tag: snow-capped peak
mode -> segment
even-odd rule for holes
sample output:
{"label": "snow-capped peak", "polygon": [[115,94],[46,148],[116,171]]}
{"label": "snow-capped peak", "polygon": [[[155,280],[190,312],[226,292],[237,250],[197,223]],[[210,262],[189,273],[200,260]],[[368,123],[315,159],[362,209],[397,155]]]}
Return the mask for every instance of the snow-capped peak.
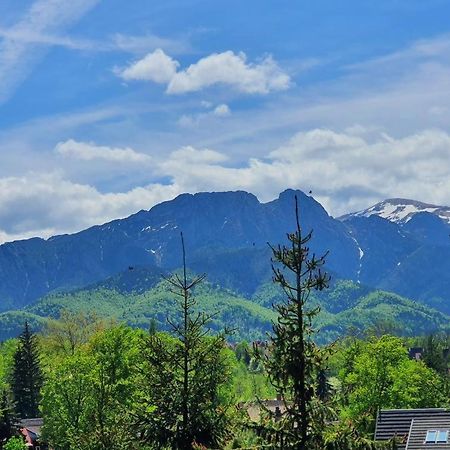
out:
{"label": "snow-capped peak", "polygon": [[399,223],[407,223],[415,214],[423,212],[431,213],[437,216],[450,225],[450,207],[441,206],[429,204],[413,200],[398,198],[393,198],[378,203],[364,210],[349,214],[340,218],[344,220],[350,217],[368,217],[374,215],[384,218],[392,222]]}

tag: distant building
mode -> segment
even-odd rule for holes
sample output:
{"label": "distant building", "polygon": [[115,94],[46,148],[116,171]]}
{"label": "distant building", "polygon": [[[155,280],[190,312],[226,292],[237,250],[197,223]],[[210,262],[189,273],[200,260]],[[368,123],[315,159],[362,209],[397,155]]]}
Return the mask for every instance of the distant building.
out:
{"label": "distant building", "polygon": [[410,359],[421,360],[423,357],[424,349],[421,347],[411,347],[413,348],[409,348],[408,353]]}
{"label": "distant building", "polygon": [[272,416],[275,421],[280,419],[285,412],[286,408],[283,400],[277,395],[277,399],[262,400],[261,402],[253,402],[249,404],[242,404],[238,406],[245,409],[251,421],[257,422],[261,419],[261,414],[268,413]]}
{"label": "distant building", "polygon": [[32,418],[30,419],[22,419],[19,424],[21,433],[25,440],[25,444],[29,449],[38,450],[48,450],[48,445],[40,441],[41,437],[41,430],[43,423],[43,418]]}
{"label": "distant building", "polygon": [[408,409],[380,410],[377,417],[375,433],[375,441],[387,441],[394,438],[398,439],[398,450],[427,450],[431,449],[442,450],[450,450],[450,411],[443,408],[425,408],[421,409]]}

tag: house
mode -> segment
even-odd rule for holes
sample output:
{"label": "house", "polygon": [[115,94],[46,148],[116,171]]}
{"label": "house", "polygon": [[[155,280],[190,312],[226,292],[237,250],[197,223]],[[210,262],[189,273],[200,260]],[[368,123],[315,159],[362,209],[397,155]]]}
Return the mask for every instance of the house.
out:
{"label": "house", "polygon": [[421,347],[413,347],[408,349],[408,355],[410,359],[421,360],[423,357],[424,349]]}
{"label": "house", "polygon": [[262,400],[260,403],[256,402],[246,405],[247,414],[251,421],[256,422],[260,420],[262,413],[267,412],[276,420],[280,419],[286,409],[284,402],[278,398],[279,399]]}
{"label": "house", "polygon": [[40,441],[41,430],[43,423],[43,418],[31,418],[29,419],[22,419],[19,424],[21,433],[25,440],[25,444],[29,449],[38,450],[47,450],[48,446]]}
{"label": "house", "polygon": [[398,438],[398,450],[427,450],[432,449],[445,450],[450,450],[450,411],[443,408],[425,408],[421,409],[408,409],[380,410],[377,416],[375,434],[375,441],[387,441],[393,438]]}
{"label": "house", "polygon": [[242,402],[237,405],[237,408],[246,412],[249,419],[253,422],[259,422],[262,416],[267,413],[276,421],[280,419],[286,410],[286,406],[280,395],[278,394],[276,399],[269,399],[252,402],[248,403],[246,402]]}

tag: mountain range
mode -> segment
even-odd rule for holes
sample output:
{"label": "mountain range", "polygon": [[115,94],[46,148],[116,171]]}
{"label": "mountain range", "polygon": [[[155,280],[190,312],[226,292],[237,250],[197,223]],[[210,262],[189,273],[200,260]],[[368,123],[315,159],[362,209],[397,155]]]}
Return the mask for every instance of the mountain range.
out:
{"label": "mountain range", "polygon": [[[46,240],[37,238],[7,243],[0,246],[0,312],[29,310],[51,297],[65,296],[67,292],[87,292],[100,283],[103,289],[121,290],[117,280],[142,269],[152,280],[181,266],[180,230],[185,236],[188,268],[195,272],[206,272],[212,288],[223,290],[238,298],[255,302],[258,291],[271,280],[270,251],[268,244],[286,243],[286,234],[295,227],[294,196],[298,196],[301,226],[307,231],[312,230],[311,251],[319,255],[328,252],[325,266],[335,280],[345,280],[373,291],[380,290],[411,299],[438,314],[450,314],[450,208],[403,199],[390,199],[361,211],[334,218],[311,196],[300,191],[285,190],[276,200],[263,204],[253,195],[243,191],[210,193],[184,194],[124,219],[120,219],[73,234],[56,236]],[[133,295],[142,295],[132,286]]]}

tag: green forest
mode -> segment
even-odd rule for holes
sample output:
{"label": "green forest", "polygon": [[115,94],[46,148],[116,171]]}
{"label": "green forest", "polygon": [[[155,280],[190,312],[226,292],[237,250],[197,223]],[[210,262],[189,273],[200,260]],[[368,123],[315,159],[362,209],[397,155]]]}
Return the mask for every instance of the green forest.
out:
{"label": "green forest", "polygon": [[[35,331],[44,330],[50,318],[58,318],[62,311],[82,312],[145,329],[154,323],[160,331],[169,330],[167,318],[179,315],[176,300],[168,288],[167,281],[143,268],[134,268],[133,273],[127,273],[127,287],[122,284],[124,276],[113,278],[102,284],[65,293],[54,293],[21,310],[0,313],[0,340],[18,336],[26,319]],[[327,289],[311,292],[309,304],[321,306],[321,313],[314,319],[318,330],[315,340],[320,343],[329,343],[346,334],[351,334],[353,329],[365,329],[382,326],[394,334],[412,336],[447,330],[450,319],[447,315],[428,306],[389,292],[374,290],[351,281],[332,278]],[[227,340],[232,342],[264,340],[272,328],[271,324],[277,317],[272,305],[283,300],[283,291],[278,285],[268,282],[263,282],[251,298],[246,298],[241,294],[211,283],[206,278],[202,284],[195,287],[194,292],[197,302],[197,310],[217,313],[211,319],[209,326],[216,331],[223,329],[226,325],[234,330]]]}
{"label": "green forest", "polygon": [[[397,441],[374,442],[373,437],[376,415],[381,408],[449,407],[450,389],[447,358],[450,336],[445,331],[446,317],[394,295],[370,290],[347,282],[332,282],[326,271],[326,256],[310,255],[308,245],[313,234],[303,234],[297,220],[297,229],[288,235],[289,245],[272,247],[273,284],[263,286],[251,301],[209,285],[204,275],[191,273],[187,268],[183,239],[181,234],[182,270],[163,277],[151,290],[124,295],[116,290],[98,288],[88,308],[84,291],[49,297],[29,310],[18,338],[6,339],[0,346],[0,443],[5,450],[26,448],[18,429],[18,419],[43,417],[42,441],[55,450],[196,449],[396,449]],[[408,320],[427,324],[414,336],[415,327],[402,336],[396,335],[399,320],[408,326]],[[422,347],[423,359],[410,358],[407,350],[412,347]],[[44,312],[51,317],[39,322],[39,332],[33,331],[38,319]]]}

